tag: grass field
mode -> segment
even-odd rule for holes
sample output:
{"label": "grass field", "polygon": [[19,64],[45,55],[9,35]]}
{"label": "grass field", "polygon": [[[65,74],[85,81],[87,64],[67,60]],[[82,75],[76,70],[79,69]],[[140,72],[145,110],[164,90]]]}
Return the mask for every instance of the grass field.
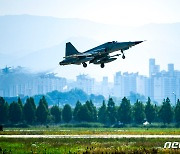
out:
{"label": "grass field", "polygon": [[[175,153],[179,153],[180,149],[165,149],[163,148],[164,144],[167,140],[168,139],[143,139],[145,138],[139,139],[12,139],[0,138],[0,152],[15,153],[81,153],[85,152],[94,153],[103,153],[101,152],[113,153],[117,152],[122,153],[166,153],[164,152],[170,153],[168,152]],[[173,139],[169,139],[168,141],[174,141]]]}
{"label": "grass field", "polygon": [[[49,139],[47,138],[29,138],[25,139],[21,138],[0,138],[0,153],[43,153],[103,153],[147,153],[180,153],[180,149],[164,149],[163,147],[165,142],[169,141],[174,142],[180,142],[180,139],[165,139],[161,138],[153,139],[140,138],[136,138],[124,139],[126,138],[118,139],[112,139],[114,138],[108,139],[87,139],[56,138]],[[170,135],[170,134],[175,135],[180,135],[180,128],[148,128],[150,129],[144,128],[61,128],[57,126],[51,126],[47,129],[44,125],[39,127],[32,127],[24,129],[20,128],[5,128],[4,131],[0,132],[1,135],[5,134],[14,135],[26,135],[24,134],[33,135],[82,135],[89,134],[89,135],[93,134],[102,135],[108,134],[117,135],[115,134],[124,135],[135,135],[137,134],[150,135],[154,134],[159,135],[163,134]]]}
{"label": "grass field", "polygon": [[51,126],[48,128],[47,128],[44,126],[36,126],[38,127],[22,128],[5,128],[4,131],[0,132],[0,135],[107,135],[130,135],[180,135],[180,128],[63,128],[56,126]]}

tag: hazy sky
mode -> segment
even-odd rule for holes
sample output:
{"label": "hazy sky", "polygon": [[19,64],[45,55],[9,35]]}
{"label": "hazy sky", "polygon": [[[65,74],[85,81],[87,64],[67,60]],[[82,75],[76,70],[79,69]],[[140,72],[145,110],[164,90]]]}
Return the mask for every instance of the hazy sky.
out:
{"label": "hazy sky", "polygon": [[115,24],[127,26],[137,26],[149,23],[165,23],[180,22],[180,0],[0,0],[0,15],[28,14],[33,15],[48,16],[52,16],[62,18],[80,18],[103,23],[111,24]]}
{"label": "hazy sky", "polygon": [[[173,23],[180,22],[180,0],[0,0],[0,15],[19,15],[24,14],[44,16],[49,16],[61,18],[76,18],[85,19],[101,23],[117,25],[126,26],[139,26],[151,23]],[[144,72],[142,73],[148,75],[148,58],[157,58],[151,52],[147,50],[146,52],[138,53],[138,49],[146,47],[146,43],[141,44],[143,45],[139,45],[132,50],[135,51],[128,55],[128,58],[124,61],[120,60],[107,65],[105,69],[103,69],[102,75],[108,75],[110,70],[114,70],[111,74],[113,74],[118,70],[134,72],[135,71]],[[87,70],[95,70],[100,71],[100,66],[92,66]],[[136,66],[131,63],[132,58],[139,62],[141,61],[141,64]],[[164,62],[164,66],[165,65],[170,62],[174,62],[173,59]],[[146,62],[142,62],[141,57],[143,56]],[[97,76],[95,71],[95,74],[91,73],[92,76]],[[155,51],[159,52],[159,50],[155,48]],[[81,73],[86,73],[86,69],[84,72],[82,71]],[[146,39],[145,37],[140,39]],[[157,59],[157,61],[163,62]],[[123,68],[119,68],[120,65]],[[82,67],[81,65],[77,68]],[[111,75],[112,79],[113,75]],[[162,53],[159,54],[162,55]]]}

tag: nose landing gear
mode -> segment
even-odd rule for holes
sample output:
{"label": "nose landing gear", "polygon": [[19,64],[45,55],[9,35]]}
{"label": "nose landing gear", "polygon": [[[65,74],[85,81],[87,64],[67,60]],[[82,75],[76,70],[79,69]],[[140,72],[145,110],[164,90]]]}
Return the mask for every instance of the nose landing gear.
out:
{"label": "nose landing gear", "polygon": [[122,59],[125,59],[125,56],[122,49],[121,51],[122,55]]}

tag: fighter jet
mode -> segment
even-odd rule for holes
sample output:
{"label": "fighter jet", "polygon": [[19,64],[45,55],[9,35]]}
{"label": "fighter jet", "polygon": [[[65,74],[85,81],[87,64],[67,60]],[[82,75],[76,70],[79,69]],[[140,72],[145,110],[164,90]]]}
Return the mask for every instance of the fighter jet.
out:
{"label": "fighter jet", "polygon": [[[113,42],[108,42],[93,48],[84,52],[78,52],[77,50],[70,42],[66,43],[66,49],[65,56],[63,61],[59,62],[60,65],[65,65],[74,64],[78,65],[82,64],[84,66],[82,67],[87,67],[87,63],[89,60],[89,64],[93,63],[94,64],[98,64],[102,67],[100,68],[104,68],[105,64],[113,61],[117,59],[118,56],[122,55],[122,59],[125,59],[124,51],[129,49],[131,47],[143,42],[144,41],[127,42],[123,42],[111,41]],[[113,55],[111,55],[109,54],[117,51],[120,51],[120,53]]]}

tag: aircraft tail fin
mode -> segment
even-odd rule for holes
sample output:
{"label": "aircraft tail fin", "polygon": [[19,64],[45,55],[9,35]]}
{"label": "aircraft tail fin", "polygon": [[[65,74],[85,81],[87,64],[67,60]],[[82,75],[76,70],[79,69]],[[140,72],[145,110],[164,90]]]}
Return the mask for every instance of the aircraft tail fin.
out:
{"label": "aircraft tail fin", "polygon": [[68,56],[79,53],[75,47],[69,42],[67,43],[66,44],[66,51],[65,56]]}

